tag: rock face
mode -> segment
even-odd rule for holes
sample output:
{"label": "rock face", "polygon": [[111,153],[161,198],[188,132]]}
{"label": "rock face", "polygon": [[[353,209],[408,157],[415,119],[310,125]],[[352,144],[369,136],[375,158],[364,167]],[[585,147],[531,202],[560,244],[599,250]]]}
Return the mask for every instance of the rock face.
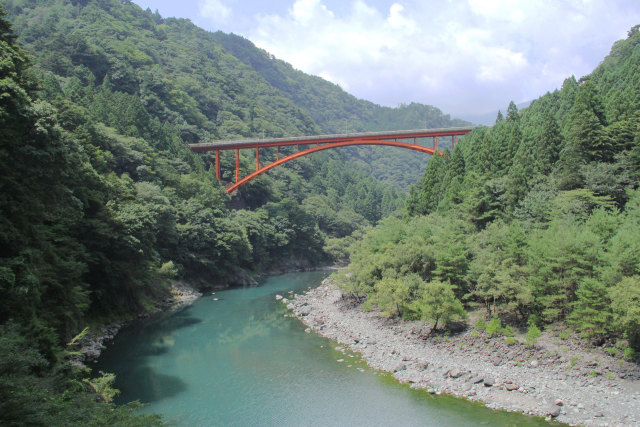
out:
{"label": "rock face", "polygon": [[[640,383],[636,380],[640,375],[640,368],[631,365],[621,372],[617,366],[606,375],[595,375],[590,372],[605,371],[593,355],[580,353],[577,348],[566,354],[547,350],[541,345],[530,347],[519,344],[507,345],[502,338],[494,338],[482,333],[474,336],[468,331],[446,337],[422,334],[423,324],[380,318],[376,313],[362,310],[326,280],[321,286],[293,299],[293,313],[312,330],[321,335],[341,343],[340,349],[358,352],[372,368],[390,372],[398,381],[410,383],[412,388],[422,388],[433,394],[446,393],[483,402],[490,408],[521,412],[554,419],[573,425],[640,425]],[[580,366],[574,369],[570,358],[579,353],[589,363],[598,362],[597,366]]]}

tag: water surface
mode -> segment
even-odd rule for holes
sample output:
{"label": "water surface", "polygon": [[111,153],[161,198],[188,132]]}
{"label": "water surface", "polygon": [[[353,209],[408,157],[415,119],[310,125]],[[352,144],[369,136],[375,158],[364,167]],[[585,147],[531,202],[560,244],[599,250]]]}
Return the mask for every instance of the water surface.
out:
{"label": "water surface", "polygon": [[310,286],[317,286],[328,272],[310,272],[269,277],[260,287],[229,290],[200,298],[189,308],[162,318],[137,323],[121,331],[100,359],[95,369],[117,373],[116,385],[121,391],[119,402],[138,400],[149,404],[143,411],[163,414],[173,424],[184,426],[402,426],[545,425],[544,421],[520,415],[488,410],[481,405],[445,396],[434,396],[398,383],[390,377],[369,369],[354,353],[337,351],[335,342],[304,332],[305,327],[297,319],[284,317],[287,311],[282,303],[274,301],[277,293],[288,296],[287,291],[299,292]]}

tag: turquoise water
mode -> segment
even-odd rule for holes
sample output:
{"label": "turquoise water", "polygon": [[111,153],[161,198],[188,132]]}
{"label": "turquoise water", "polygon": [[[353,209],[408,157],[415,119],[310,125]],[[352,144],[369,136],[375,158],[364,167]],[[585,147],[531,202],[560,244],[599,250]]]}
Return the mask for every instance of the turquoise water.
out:
{"label": "turquoise water", "polygon": [[296,318],[286,318],[284,304],[275,301],[274,296],[315,286],[326,276],[327,272],[310,272],[269,277],[260,287],[229,290],[202,297],[190,307],[167,317],[138,323],[121,331],[100,359],[95,369],[117,373],[116,385],[121,391],[119,402],[135,400],[150,404],[143,411],[163,414],[171,423],[183,426],[400,426],[544,425],[543,420],[489,410],[477,404],[445,396],[434,396],[399,384],[390,377],[369,369],[354,353],[335,351],[337,343],[304,332],[304,327]]}

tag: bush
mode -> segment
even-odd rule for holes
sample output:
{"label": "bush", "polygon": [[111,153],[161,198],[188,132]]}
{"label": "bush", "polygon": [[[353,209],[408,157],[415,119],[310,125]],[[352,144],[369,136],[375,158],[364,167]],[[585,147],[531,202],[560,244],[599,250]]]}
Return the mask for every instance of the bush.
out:
{"label": "bush", "polygon": [[485,331],[487,327],[486,323],[483,317],[481,317],[476,321],[475,326],[476,330],[480,330]]}
{"label": "bush", "polygon": [[541,332],[536,325],[532,323],[529,327],[527,332],[525,336],[526,344],[531,347],[535,345],[537,341],[537,339],[541,336]]}
{"label": "bush", "polygon": [[501,334],[503,330],[500,319],[497,316],[493,316],[486,328],[486,332],[490,335],[494,336],[495,335],[499,335]]}
{"label": "bush", "polygon": [[625,359],[629,361],[633,361],[635,359],[636,355],[636,353],[633,348],[629,347],[628,347],[624,349],[624,353],[623,354]]}
{"label": "bush", "polygon": [[608,354],[615,357],[616,356],[619,354],[619,350],[617,348],[613,347],[609,347],[604,350],[608,353]]}

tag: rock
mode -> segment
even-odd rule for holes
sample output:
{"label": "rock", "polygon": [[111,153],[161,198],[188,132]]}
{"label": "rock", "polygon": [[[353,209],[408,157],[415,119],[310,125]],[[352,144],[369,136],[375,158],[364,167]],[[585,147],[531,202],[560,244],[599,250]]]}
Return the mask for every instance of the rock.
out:
{"label": "rock", "polygon": [[377,341],[375,339],[371,339],[367,341],[366,344],[371,345],[376,345],[377,343]]}
{"label": "rock", "polygon": [[463,375],[463,372],[458,370],[454,370],[456,369],[449,371],[449,376],[452,378],[456,379]]}
{"label": "rock", "polygon": [[300,310],[300,314],[303,316],[307,316],[311,313],[312,309],[310,306],[303,306]]}
{"label": "rock", "polygon": [[343,363],[344,361],[344,359],[338,359],[337,362],[339,363]]}
{"label": "rock", "polygon": [[559,416],[561,412],[561,410],[560,406],[554,405],[550,405],[546,411],[545,415],[551,416],[551,417],[555,418]]}
{"label": "rock", "polygon": [[283,299],[283,296],[278,294],[278,295],[275,296],[275,299],[278,301]]}
{"label": "rock", "polygon": [[534,368],[539,366],[539,364],[538,360],[533,360],[530,362],[530,366]]}
{"label": "rock", "polygon": [[495,384],[495,380],[493,378],[489,377],[484,379],[483,383],[485,387],[491,387]]}
{"label": "rock", "polygon": [[428,368],[429,364],[429,362],[427,362],[421,361],[416,364],[416,369],[421,370],[425,370]]}
{"label": "rock", "polygon": [[311,334],[311,329],[310,328],[306,328],[305,331],[305,333],[309,334],[310,332]]}
{"label": "rock", "polygon": [[401,371],[406,370],[406,365],[402,363],[398,363],[393,370],[394,373],[397,372]]}
{"label": "rock", "polygon": [[564,404],[562,400],[558,399],[555,401],[555,405],[559,406],[563,406]]}
{"label": "rock", "polygon": [[505,387],[507,391],[513,391],[518,389],[519,387],[517,385],[513,384],[506,384]]}
{"label": "rock", "polygon": [[602,412],[598,412],[594,414],[594,417],[600,418],[604,417],[604,414]]}

